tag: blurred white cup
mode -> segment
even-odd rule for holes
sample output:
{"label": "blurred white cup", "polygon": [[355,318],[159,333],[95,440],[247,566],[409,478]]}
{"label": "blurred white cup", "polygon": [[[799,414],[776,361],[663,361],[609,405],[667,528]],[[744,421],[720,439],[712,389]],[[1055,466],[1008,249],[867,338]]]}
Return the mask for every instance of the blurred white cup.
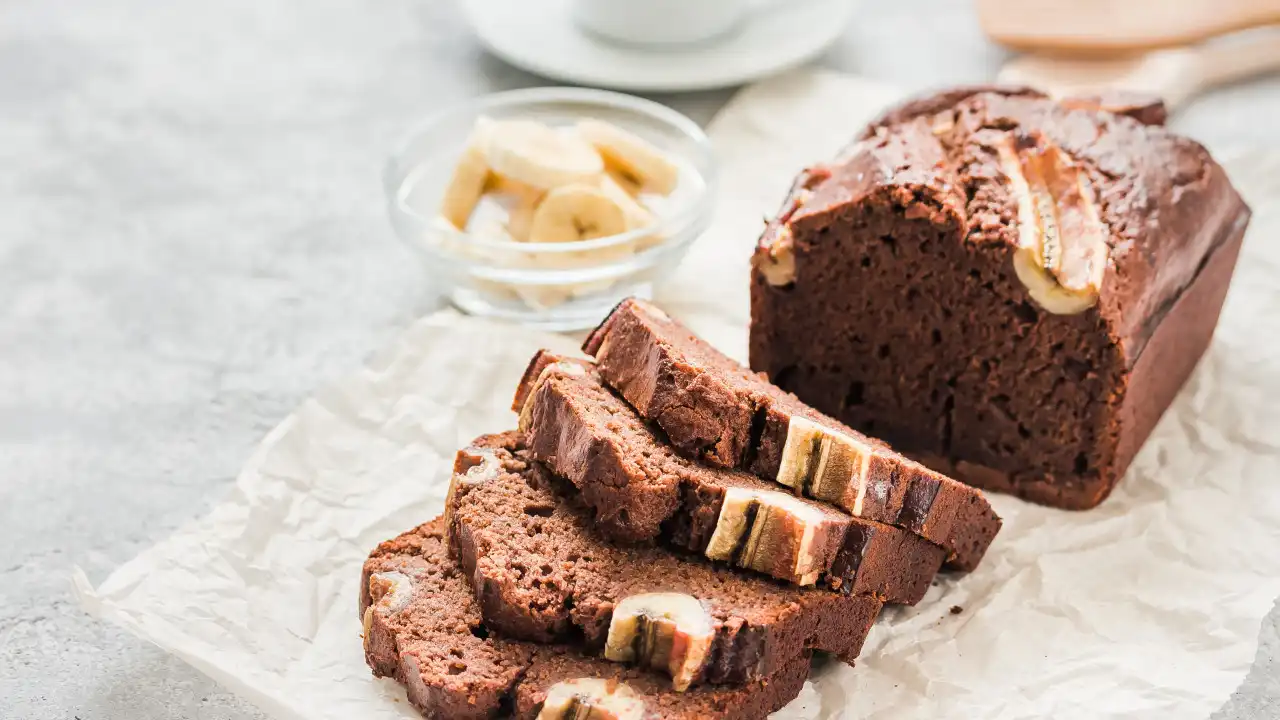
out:
{"label": "blurred white cup", "polygon": [[723,35],[733,29],[760,4],[759,0],[574,0],[574,16],[579,24],[591,32],[612,41],[636,45],[666,45],[695,43]]}

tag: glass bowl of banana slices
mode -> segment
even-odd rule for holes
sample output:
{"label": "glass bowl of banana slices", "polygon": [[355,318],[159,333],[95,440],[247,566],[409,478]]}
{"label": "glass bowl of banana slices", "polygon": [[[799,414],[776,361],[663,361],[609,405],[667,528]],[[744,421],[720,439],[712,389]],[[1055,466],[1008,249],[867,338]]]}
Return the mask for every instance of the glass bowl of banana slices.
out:
{"label": "glass bowl of banana slices", "polygon": [[623,94],[579,88],[542,88],[494,94],[439,114],[408,136],[388,163],[384,179],[392,222],[398,235],[419,253],[430,276],[452,304],[468,314],[499,318],[549,330],[576,330],[594,326],[620,300],[631,295],[649,297],[711,221],[716,187],[715,161],[708,139],[694,122],[663,105]]}

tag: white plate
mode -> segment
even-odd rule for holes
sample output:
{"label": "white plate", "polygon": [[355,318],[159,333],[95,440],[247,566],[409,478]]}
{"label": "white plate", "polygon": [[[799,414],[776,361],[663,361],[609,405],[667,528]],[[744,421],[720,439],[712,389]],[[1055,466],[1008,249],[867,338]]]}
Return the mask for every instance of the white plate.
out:
{"label": "white plate", "polygon": [[495,55],[516,66],[536,74],[576,84],[639,91],[692,91],[740,84],[796,66],[816,56],[841,35],[853,12],[853,0],[781,0],[754,12],[737,30],[719,39],[694,46],[655,49],[614,44],[586,32],[572,19],[571,0],[463,0],[463,7],[480,41]]}

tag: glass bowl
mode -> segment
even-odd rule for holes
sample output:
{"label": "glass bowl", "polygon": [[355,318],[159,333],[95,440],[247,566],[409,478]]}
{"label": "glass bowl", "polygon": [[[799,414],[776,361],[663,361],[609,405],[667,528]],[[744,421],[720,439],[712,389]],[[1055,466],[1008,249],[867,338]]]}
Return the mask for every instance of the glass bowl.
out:
{"label": "glass bowl", "polygon": [[[383,175],[390,217],[396,233],[419,255],[427,272],[451,303],[466,313],[508,320],[547,330],[575,330],[592,327],[626,296],[651,297],[654,287],[670,276],[694,240],[706,229],[712,217],[717,177],[714,157],[708,138],[692,120],[660,104],[619,93],[576,88],[541,88],[497,93],[442,112],[411,133],[391,157]],[[675,191],[652,209],[657,219],[654,226],[582,242],[530,243],[460,231],[438,216],[443,191],[479,117],[496,119],[525,118],[560,127],[588,117],[610,122],[643,138],[668,154],[681,171]]]}

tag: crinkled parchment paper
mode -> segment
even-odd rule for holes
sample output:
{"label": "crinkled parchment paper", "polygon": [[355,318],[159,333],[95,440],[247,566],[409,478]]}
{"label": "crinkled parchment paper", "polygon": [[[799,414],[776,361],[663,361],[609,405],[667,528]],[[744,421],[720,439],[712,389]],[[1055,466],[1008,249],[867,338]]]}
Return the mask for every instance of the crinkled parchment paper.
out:
{"label": "crinkled parchment paper", "polygon": [[[968,577],[943,579],[918,607],[886,611],[853,669],[827,662],[782,717],[901,718],[1139,717],[1204,718],[1240,683],[1255,652],[1260,622],[1280,588],[1280,300],[1280,228],[1274,207],[1280,194],[1280,157],[1218,151],[1257,212],[1214,345],[1111,499],[1094,511],[1073,514],[994,497],[1006,524],[982,567]],[[357,606],[358,566],[375,544],[435,515],[443,504],[452,452],[476,434],[513,427],[509,396],[528,357],[540,346],[573,349],[574,340],[505,328],[444,312],[417,323],[355,375],[318,393],[273,431],[246,465],[230,498],[205,517],[118,569],[95,590],[81,574],[75,580],[85,606],[181,657],[280,718],[415,718],[396,684],[374,680],[363,664]],[[731,353],[744,355],[747,311],[746,257],[766,214],[774,211],[797,168],[830,155],[893,93],[879,86],[828,74],[805,72],[752,87],[736,98],[712,127],[725,167],[720,218],[661,301]]]}

